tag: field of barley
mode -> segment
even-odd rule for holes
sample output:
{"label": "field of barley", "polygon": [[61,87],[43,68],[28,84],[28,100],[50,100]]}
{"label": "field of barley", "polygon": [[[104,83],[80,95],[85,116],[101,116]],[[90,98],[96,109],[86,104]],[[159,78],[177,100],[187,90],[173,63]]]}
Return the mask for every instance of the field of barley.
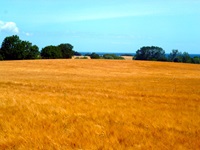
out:
{"label": "field of barley", "polygon": [[121,60],[25,60],[21,61],[0,61],[0,150],[14,149],[27,150],[35,149],[58,150],[76,149],[91,150],[118,150],[160,149],[164,150],[179,149],[191,149],[195,150],[200,149],[200,65],[163,62],[156,62]]}

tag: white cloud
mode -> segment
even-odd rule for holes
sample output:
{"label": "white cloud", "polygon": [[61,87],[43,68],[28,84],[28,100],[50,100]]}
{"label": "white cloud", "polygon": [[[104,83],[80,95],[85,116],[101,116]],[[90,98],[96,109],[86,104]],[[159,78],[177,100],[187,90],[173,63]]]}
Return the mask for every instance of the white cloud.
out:
{"label": "white cloud", "polygon": [[16,34],[20,33],[19,32],[19,29],[16,24],[15,22],[6,22],[0,21],[0,32],[10,32]]}

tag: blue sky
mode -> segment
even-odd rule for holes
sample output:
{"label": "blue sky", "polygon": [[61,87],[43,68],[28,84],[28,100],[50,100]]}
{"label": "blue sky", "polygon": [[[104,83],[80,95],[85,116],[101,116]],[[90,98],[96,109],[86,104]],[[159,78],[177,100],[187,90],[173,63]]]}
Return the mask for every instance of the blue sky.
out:
{"label": "blue sky", "polygon": [[133,53],[143,46],[158,46],[163,48],[168,54],[173,48],[183,52],[185,51],[191,54],[196,53],[200,54],[200,0],[168,0],[164,1],[158,0],[101,0],[36,0],[6,0],[1,2],[0,8],[0,44],[5,37],[16,34],[19,35],[20,39],[29,41],[39,46],[40,49],[48,45],[57,45],[63,43],[69,43],[73,45],[75,50],[81,52],[116,52]]}

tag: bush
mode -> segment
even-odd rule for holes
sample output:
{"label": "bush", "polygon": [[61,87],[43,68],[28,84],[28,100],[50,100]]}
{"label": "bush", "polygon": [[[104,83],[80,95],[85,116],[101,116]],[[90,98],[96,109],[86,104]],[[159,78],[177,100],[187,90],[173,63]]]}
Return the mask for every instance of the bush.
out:
{"label": "bush", "polygon": [[105,59],[114,59],[114,57],[112,55],[108,54],[104,54],[103,57]]}
{"label": "bush", "polygon": [[123,60],[124,58],[120,56],[118,56],[114,54],[104,54],[103,57],[105,59],[118,59]]}

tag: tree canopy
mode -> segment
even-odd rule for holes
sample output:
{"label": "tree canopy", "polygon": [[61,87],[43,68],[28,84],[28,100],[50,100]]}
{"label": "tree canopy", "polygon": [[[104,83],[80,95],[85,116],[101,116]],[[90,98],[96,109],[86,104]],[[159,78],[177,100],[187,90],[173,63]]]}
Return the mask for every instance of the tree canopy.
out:
{"label": "tree canopy", "polygon": [[45,59],[49,59],[64,58],[72,58],[72,57],[74,54],[73,47],[72,45],[67,43],[68,44],[61,44],[57,46],[54,46],[52,45],[44,47],[41,51],[41,57]]}
{"label": "tree canopy", "polygon": [[173,51],[169,54],[168,59],[169,61],[176,62],[191,63],[195,63],[196,62],[197,64],[198,60],[198,57],[194,58],[191,58],[189,54],[186,52],[184,52],[182,53],[177,50],[171,50]]}
{"label": "tree canopy", "polygon": [[30,59],[34,59],[38,57],[39,53],[39,48],[35,45],[32,46],[32,43],[28,42],[29,41],[24,41],[20,40],[19,36],[15,35],[7,37],[6,37],[2,43],[2,45],[0,51],[1,59],[8,60],[13,60]]}
{"label": "tree canopy", "polygon": [[51,59],[62,58],[62,54],[61,49],[57,46],[49,45],[51,46],[48,46],[44,47],[41,51],[41,57],[45,59]]}
{"label": "tree canopy", "polygon": [[72,58],[75,52],[73,50],[73,46],[70,44],[69,43],[65,44],[61,44],[57,46],[50,45],[43,48],[40,53],[38,46],[34,45],[31,43],[27,41],[20,40],[19,36],[15,35],[11,36],[9,36],[4,39],[1,46],[0,51],[0,60],[14,60],[31,59],[35,59],[40,57],[40,54],[42,58],[48,59],[53,58],[51,59],[62,58]]}
{"label": "tree canopy", "polygon": [[135,59],[138,60],[165,60],[165,52],[162,48],[155,46],[145,46],[136,51]]}
{"label": "tree canopy", "polygon": [[62,58],[72,58],[72,56],[73,56],[75,52],[73,50],[73,46],[72,45],[67,43],[68,44],[62,44],[58,45],[58,47],[60,50],[62,54]]}

